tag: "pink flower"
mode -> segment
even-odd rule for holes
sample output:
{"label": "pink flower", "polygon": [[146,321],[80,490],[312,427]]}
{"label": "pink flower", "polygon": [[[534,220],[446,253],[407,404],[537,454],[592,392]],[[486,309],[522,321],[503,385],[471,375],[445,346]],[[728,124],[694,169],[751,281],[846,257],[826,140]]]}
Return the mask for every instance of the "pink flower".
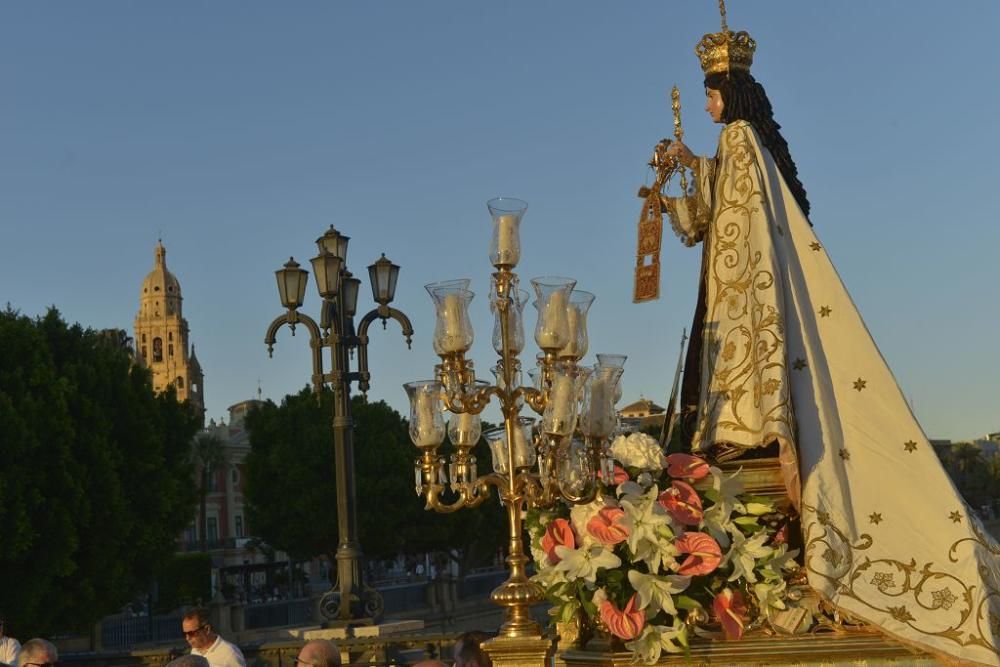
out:
{"label": "pink flower", "polygon": [[743,636],[748,608],[740,592],[726,588],[717,595],[713,602],[713,611],[720,622],[727,639],[739,639]]}
{"label": "pink flower", "polygon": [[672,454],[667,457],[667,472],[671,477],[687,479],[688,481],[692,481],[704,478],[709,474],[709,465],[704,459],[694,456],[680,453]]}
{"label": "pink flower", "polygon": [[700,497],[691,485],[683,481],[675,480],[670,487],[663,491],[658,497],[658,501],[676,521],[689,526],[697,526],[703,518],[703,509]]}
{"label": "pink flower", "polygon": [[772,545],[778,546],[779,545],[788,543],[788,530],[789,524],[785,522],[781,527],[775,534],[772,539]]}
{"label": "pink flower", "polygon": [[562,559],[554,553],[557,546],[564,546],[574,550],[575,546],[575,540],[571,525],[565,518],[557,518],[549,523],[541,540],[541,547],[546,553],[548,562],[553,565],[558,563]]}
{"label": "pink flower", "polygon": [[645,613],[641,610],[636,610],[637,594],[633,594],[623,610],[619,610],[611,600],[605,600],[600,606],[600,616],[602,621],[611,633],[624,640],[630,640],[636,638],[641,633],[645,626]]}
{"label": "pink flower", "polygon": [[607,547],[624,542],[629,536],[629,529],[619,522],[626,516],[623,509],[615,507],[605,507],[587,522],[587,531]]}
{"label": "pink flower", "polygon": [[[614,464],[614,470],[613,479],[610,484],[613,485],[619,485],[630,479],[627,472],[620,465]],[[600,470],[598,472],[598,478],[604,478]]]}
{"label": "pink flower", "polygon": [[707,574],[715,570],[719,565],[722,559],[721,549],[718,543],[709,535],[701,532],[686,532],[674,541],[674,545],[681,554],[689,554],[677,570],[678,574],[694,576]]}

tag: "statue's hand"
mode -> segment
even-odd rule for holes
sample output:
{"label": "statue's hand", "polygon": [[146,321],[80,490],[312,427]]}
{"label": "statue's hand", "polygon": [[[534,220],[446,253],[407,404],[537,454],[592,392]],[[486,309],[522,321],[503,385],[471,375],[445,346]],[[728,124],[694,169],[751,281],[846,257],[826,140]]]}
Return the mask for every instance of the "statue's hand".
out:
{"label": "statue's hand", "polygon": [[693,167],[696,159],[694,155],[688,147],[680,140],[674,140],[668,144],[664,150],[664,154],[668,157],[678,159],[680,163],[689,168]]}

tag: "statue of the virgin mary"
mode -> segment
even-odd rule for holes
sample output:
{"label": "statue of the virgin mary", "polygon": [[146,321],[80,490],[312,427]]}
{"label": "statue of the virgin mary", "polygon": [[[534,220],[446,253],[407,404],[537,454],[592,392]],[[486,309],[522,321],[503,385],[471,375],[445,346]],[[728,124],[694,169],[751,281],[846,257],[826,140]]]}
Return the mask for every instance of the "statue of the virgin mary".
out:
{"label": "statue of the virgin mary", "polygon": [[694,190],[679,198],[663,197],[663,206],[677,235],[688,245],[703,243],[701,284],[681,395],[689,410],[691,447],[721,460],[769,452],[779,455],[789,496],[800,511],[807,583],[829,604],[903,642],[963,664],[1000,665],[1000,548],[963,502],[917,422],[808,219],[809,203],[763,88],[749,72],[756,44],[747,33],[728,30],[723,9],[723,31],[704,36],[696,48],[705,75],[706,111],[723,127],[715,157],[696,157],[678,140],[665,150],[694,171]]}

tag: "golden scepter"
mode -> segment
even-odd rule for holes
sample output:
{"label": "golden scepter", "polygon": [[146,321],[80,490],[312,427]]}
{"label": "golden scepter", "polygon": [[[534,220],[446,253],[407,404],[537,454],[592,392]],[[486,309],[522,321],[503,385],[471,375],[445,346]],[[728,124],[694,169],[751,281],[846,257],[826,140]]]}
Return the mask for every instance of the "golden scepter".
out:
{"label": "golden scepter", "polygon": [[[652,188],[644,186],[639,189],[638,196],[645,199],[638,225],[638,245],[635,272],[633,301],[637,303],[657,299],[659,295],[660,273],[660,254],[662,235],[662,206],[660,197],[675,172],[680,172],[683,195],[688,193],[688,181],[683,166],[677,158],[667,156],[666,151],[672,141],[668,139],[663,139],[657,145],[649,165],[654,169],[656,176]],[[674,136],[676,140],[681,140],[683,136],[680,113],[680,96],[678,88],[674,86],[671,93],[671,101],[674,125]]]}

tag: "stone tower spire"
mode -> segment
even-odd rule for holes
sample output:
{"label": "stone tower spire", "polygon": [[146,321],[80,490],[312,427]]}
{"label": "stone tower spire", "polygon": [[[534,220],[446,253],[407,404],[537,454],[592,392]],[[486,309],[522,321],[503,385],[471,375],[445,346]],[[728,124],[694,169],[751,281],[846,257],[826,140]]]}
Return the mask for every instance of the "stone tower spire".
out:
{"label": "stone tower spire", "polygon": [[156,245],[154,269],[143,280],[140,295],[140,306],[135,321],[135,345],[140,363],[151,369],[154,391],[161,392],[173,385],[179,401],[187,400],[202,418],[204,414],[203,374],[189,339],[188,322],[182,317],[182,298],[179,280],[166,268],[165,249],[160,240]]}

